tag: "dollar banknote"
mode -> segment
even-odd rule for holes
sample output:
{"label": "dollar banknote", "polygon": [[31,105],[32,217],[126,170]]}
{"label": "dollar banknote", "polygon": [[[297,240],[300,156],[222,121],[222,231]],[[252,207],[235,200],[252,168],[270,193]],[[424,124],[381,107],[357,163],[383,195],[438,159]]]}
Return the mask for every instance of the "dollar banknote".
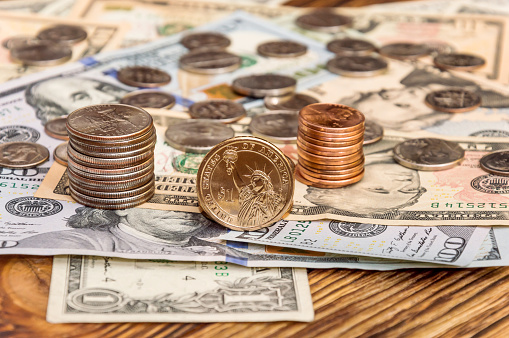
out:
{"label": "dollar banknote", "polygon": [[233,322],[312,321],[314,316],[313,308],[306,270],[287,268],[248,268],[223,262],[178,262],[154,260],[126,260],[115,258],[83,256],[54,257],[47,314],[47,320],[52,323],[75,322],[83,323],[98,322]]}
{"label": "dollar banknote", "polygon": [[72,11],[73,6],[76,4],[77,0],[17,0],[13,1],[0,1],[0,11],[6,11],[18,13],[24,13],[26,14],[31,13],[46,16],[50,16],[57,17],[55,16],[65,17],[69,15]]}

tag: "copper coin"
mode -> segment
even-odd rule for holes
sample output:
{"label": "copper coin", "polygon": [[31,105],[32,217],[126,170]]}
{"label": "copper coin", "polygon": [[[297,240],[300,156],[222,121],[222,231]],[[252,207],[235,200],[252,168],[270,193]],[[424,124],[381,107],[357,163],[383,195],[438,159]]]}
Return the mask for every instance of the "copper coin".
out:
{"label": "copper coin", "polygon": [[102,209],[122,209],[131,208],[139,205],[149,200],[154,194],[155,190],[155,186],[152,186],[150,189],[139,195],[130,197],[122,198],[101,198],[93,197],[77,192],[74,188],[74,186],[71,182],[69,185],[71,197],[79,203],[93,208]]}
{"label": "copper coin", "polygon": [[306,14],[299,17],[295,20],[296,25],[304,29],[316,31],[326,33],[336,33],[341,31],[352,24],[352,19],[349,17],[332,13],[330,10],[316,10],[316,11]]}
{"label": "copper coin", "polygon": [[363,157],[363,151],[361,150],[357,152],[353,153],[349,155],[339,156],[325,156],[319,155],[306,151],[301,148],[297,148],[298,155],[306,160],[314,163],[330,165],[336,165],[349,164],[354,162],[358,160]]}
{"label": "copper coin", "polygon": [[339,141],[326,141],[309,136],[300,130],[299,129],[298,136],[298,137],[308,142],[318,146],[329,147],[341,147],[350,146],[360,143],[358,142],[363,142],[363,138],[362,137],[358,137],[350,140],[338,139],[334,138],[333,140],[341,140]]}
{"label": "copper coin", "polygon": [[430,51],[426,45],[409,42],[401,42],[397,43],[391,43],[383,46],[379,49],[379,53],[384,56],[387,57],[400,60],[415,60],[422,57],[429,55]]}
{"label": "copper coin", "polygon": [[78,137],[75,135],[73,135],[73,140],[75,143],[79,143],[81,147],[85,147],[90,148],[90,151],[94,152],[98,148],[103,149],[104,152],[110,150],[116,152],[130,151],[136,149],[143,147],[147,144],[153,141],[156,137],[156,131],[154,126],[149,131],[137,137],[131,139],[123,140],[116,140],[104,141],[92,140]]}
{"label": "copper coin", "polygon": [[306,106],[315,103],[320,102],[315,98],[308,95],[296,93],[284,96],[265,96],[264,103],[266,108],[272,110],[294,110],[299,111]]}
{"label": "copper coin", "polygon": [[330,142],[345,142],[354,141],[363,142],[363,137],[364,131],[362,130],[354,133],[344,134],[337,134],[321,132],[315,130],[307,127],[307,126],[301,123],[299,125],[299,131],[304,134],[312,138]]}
{"label": "copper coin", "polygon": [[133,197],[137,197],[151,189],[154,189],[154,176],[153,174],[149,176],[148,182],[144,184],[137,187],[125,190],[121,189],[109,191],[99,191],[88,188],[80,185],[79,181],[72,179],[71,178],[69,182],[73,187],[75,191],[85,195],[98,198],[111,199],[116,199]]}
{"label": "copper coin", "polygon": [[295,143],[298,131],[298,115],[297,111],[287,111],[283,110],[281,111],[272,111],[260,114],[253,117],[249,125],[250,130],[254,136],[260,137],[270,142],[281,143]]}
{"label": "copper coin", "polygon": [[28,142],[11,142],[9,143],[0,144],[0,167],[3,167],[17,169],[24,169],[33,168],[41,164],[49,159],[49,152],[47,148],[39,144]]}
{"label": "copper coin", "polygon": [[327,68],[330,72],[347,77],[370,77],[386,73],[388,68],[388,64],[383,58],[368,55],[366,56],[359,56],[355,55],[351,56],[347,56],[339,55],[327,62]]}
{"label": "copper coin", "polygon": [[176,104],[176,100],[174,96],[168,93],[156,90],[141,90],[129,93],[120,100],[120,103],[139,107],[142,108],[153,108],[168,109],[172,108]]}
{"label": "copper coin", "polygon": [[333,188],[339,188],[350,185],[356,183],[360,181],[364,175],[364,172],[352,178],[341,181],[331,181],[318,179],[308,180],[301,175],[300,165],[297,165],[295,177],[298,181],[306,185],[315,187],[320,188],[328,189]]}
{"label": "copper coin", "polygon": [[93,156],[89,156],[80,152],[73,148],[72,143],[70,143],[68,147],[68,154],[69,158],[76,162],[85,166],[88,166],[96,168],[114,169],[132,166],[143,163],[150,158],[154,156],[153,147],[143,153],[127,157],[115,158],[102,158]]}
{"label": "copper coin", "polygon": [[150,158],[146,161],[132,166],[128,166],[120,168],[105,169],[101,168],[95,168],[91,167],[87,164],[82,164],[75,161],[70,157],[68,157],[68,167],[82,171],[88,173],[92,175],[104,175],[105,181],[109,176],[120,175],[126,175],[132,173],[136,173],[144,170],[149,167],[154,166],[154,157]]}
{"label": "copper coin", "polygon": [[77,176],[91,180],[100,184],[100,182],[106,182],[111,181],[120,182],[127,182],[131,180],[136,179],[148,173],[154,173],[154,164],[153,160],[149,162],[148,166],[145,167],[133,172],[121,174],[98,174],[80,170],[74,165],[68,167],[68,171],[72,171]]}
{"label": "copper coin", "polygon": [[153,128],[153,121],[151,115],[142,109],[137,107],[119,104],[98,104],[81,108],[74,111],[67,117],[67,130],[70,136],[75,136],[84,139],[101,142],[106,141],[110,142],[118,140],[122,141],[134,139],[143,135]]}
{"label": "copper coin", "polygon": [[67,166],[68,164],[68,159],[67,150],[68,142],[64,142],[56,147],[54,150],[53,155],[54,160],[58,163],[62,165]]}
{"label": "copper coin", "polygon": [[80,42],[86,39],[88,34],[83,28],[79,26],[71,25],[60,24],[41,30],[37,35],[38,40],[48,40],[58,42],[58,43],[73,44]]}
{"label": "copper coin", "polygon": [[76,150],[82,154],[93,157],[97,157],[105,159],[119,159],[123,158],[136,156],[144,154],[149,151],[154,151],[155,145],[155,140],[148,144],[144,147],[128,151],[123,152],[119,152],[111,151],[111,148],[103,152],[101,148],[97,151],[90,151],[89,148],[81,148],[79,144],[75,143],[72,138],[69,142],[72,148]]}
{"label": "copper coin", "polygon": [[223,123],[232,123],[237,121],[246,116],[246,111],[242,104],[229,100],[224,100],[219,99],[215,100],[209,100],[197,102],[193,104],[189,107],[189,113],[193,119],[208,119]]}
{"label": "copper coin", "polygon": [[367,120],[365,123],[364,139],[363,144],[367,145],[375,143],[379,141],[383,138],[384,132],[383,127],[374,122]]}
{"label": "copper coin", "polygon": [[501,151],[496,151],[485,155],[481,158],[480,163],[481,168],[485,171],[489,173],[494,175],[505,176],[509,176],[509,151],[505,150],[499,150]]}
{"label": "copper coin", "polygon": [[316,173],[312,171],[307,170],[306,168],[299,164],[299,172],[303,178],[308,179],[306,180],[312,181],[317,179],[327,181],[343,181],[357,176],[363,172],[365,168],[361,167],[358,171],[347,174],[322,174]]}
{"label": "copper coin", "polygon": [[51,137],[58,139],[64,140],[68,140],[69,138],[66,127],[66,123],[67,119],[66,117],[62,118],[59,118],[48,121],[44,126],[45,132]]}
{"label": "copper coin", "polygon": [[194,33],[187,34],[179,41],[185,47],[191,50],[201,49],[218,48],[224,49],[230,45],[231,43],[230,39],[225,35],[220,33],[214,32],[198,32]]}
{"label": "copper coin", "polygon": [[318,163],[307,160],[299,156],[298,162],[305,167],[310,170],[314,169],[314,171],[338,171],[354,169],[361,165],[364,165],[365,161],[363,157],[351,163],[337,165],[323,164]]}
{"label": "copper coin", "polygon": [[427,106],[435,110],[450,113],[462,113],[474,110],[481,106],[481,96],[475,92],[459,88],[452,88],[454,89],[449,89],[434,91],[428,94],[425,99],[425,102]]}
{"label": "copper coin", "polygon": [[306,141],[302,139],[298,138],[297,141],[297,145],[303,149],[311,153],[318,154],[316,155],[334,156],[347,155],[360,150],[364,145],[361,143],[352,146],[342,147],[324,147],[315,145]]}
{"label": "copper coin", "polygon": [[265,74],[261,75],[253,75],[245,76],[235,79],[232,84],[232,87],[234,91],[243,95],[259,98],[262,98],[266,96],[283,96],[294,92],[297,84],[297,81],[293,78],[285,75],[269,74]]}
{"label": "copper coin", "polygon": [[336,54],[348,56],[356,55],[359,56],[366,56],[376,52],[376,48],[373,44],[368,41],[364,40],[347,38],[337,39],[330,41],[327,45],[327,49],[332,52]]}
{"label": "copper coin", "polygon": [[167,73],[161,70],[155,68],[143,66],[131,66],[120,69],[117,73],[117,79],[121,82],[127,85],[135,87],[141,87],[150,88],[161,87],[171,82],[171,76]]}
{"label": "copper coin", "polygon": [[300,112],[299,116],[308,127],[319,131],[333,133],[358,131],[360,129],[364,129],[363,123],[364,125],[365,118],[363,114],[357,110],[348,106],[339,104],[318,103],[305,106]]}
{"label": "copper coin", "polygon": [[240,68],[242,59],[238,56],[222,50],[211,50],[209,49],[193,51],[180,57],[179,62],[179,68],[189,72],[200,74],[210,75],[221,74],[231,72],[239,68]]}
{"label": "copper coin", "polygon": [[72,50],[70,47],[49,41],[41,41],[33,44],[14,46],[10,51],[10,57],[13,62],[20,63],[27,66],[39,66],[37,67],[53,66],[61,64],[71,59],[72,55]]}
{"label": "copper coin", "polygon": [[433,61],[436,67],[441,69],[463,71],[472,71],[480,68],[484,66],[486,62],[482,57],[470,54],[456,53],[451,53],[447,54],[440,54],[435,57]]}
{"label": "copper coin", "polygon": [[[306,163],[299,160],[299,164],[304,171],[309,175],[314,176],[320,178],[320,175],[342,175],[357,174],[364,169],[364,161],[362,161],[357,165],[351,168],[337,170],[333,169],[322,169],[309,166]],[[336,168],[334,165],[330,167]]]}
{"label": "copper coin", "polygon": [[258,54],[268,57],[284,58],[293,57],[297,57],[303,55],[307,53],[307,46],[298,42],[294,41],[286,40],[281,40],[277,41],[272,41],[263,43],[258,46],[257,49]]}

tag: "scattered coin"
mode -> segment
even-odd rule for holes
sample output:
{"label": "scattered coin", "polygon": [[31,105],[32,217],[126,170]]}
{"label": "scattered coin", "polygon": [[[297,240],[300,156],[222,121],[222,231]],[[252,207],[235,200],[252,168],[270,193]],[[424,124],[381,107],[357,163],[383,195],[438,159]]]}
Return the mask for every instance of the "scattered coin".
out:
{"label": "scattered coin", "polygon": [[303,44],[294,41],[284,40],[279,41],[272,41],[261,44],[257,47],[258,54],[268,57],[284,58],[293,57],[297,57],[303,55],[307,53],[307,46]]}
{"label": "scattered coin", "polygon": [[462,71],[472,71],[482,67],[486,64],[484,58],[475,55],[458,53],[450,53],[448,54],[440,54],[435,57],[433,61],[436,67],[442,69]]}
{"label": "scattered coin", "polygon": [[448,89],[435,91],[427,94],[425,100],[426,105],[435,110],[450,113],[462,113],[474,110],[481,105],[481,96],[474,92],[460,88],[456,88],[452,89]]}
{"label": "scattered coin", "polygon": [[194,153],[206,153],[219,143],[234,136],[234,130],[230,127],[216,121],[210,120],[189,120],[169,126],[165,133],[165,139],[168,144],[174,148],[187,152]]}
{"label": "scattered coin", "polygon": [[270,142],[279,143],[295,143],[297,139],[298,127],[298,111],[286,111],[273,111],[260,114],[253,117],[250,123],[249,127],[253,135],[264,139]]}
{"label": "scattered coin", "polygon": [[120,69],[117,73],[117,79],[121,82],[127,85],[135,87],[144,87],[148,88],[161,87],[171,82],[171,76],[165,72],[161,70],[155,68],[143,66],[132,66]]}
{"label": "scattered coin", "polygon": [[68,159],[67,150],[68,142],[64,142],[56,147],[53,153],[54,160],[58,163],[64,166],[68,166]]}
{"label": "scattered coin", "polygon": [[158,108],[169,109],[175,105],[176,101],[175,97],[168,93],[160,91],[154,90],[140,90],[138,91],[134,91],[129,93],[120,100],[120,103],[139,107],[142,108]]}
{"label": "scattered coin", "polygon": [[48,41],[41,41],[36,43],[24,45],[14,46],[10,51],[10,58],[14,62],[29,66],[52,66],[61,64],[71,59],[72,55],[72,50],[67,46]]}
{"label": "scattered coin", "polygon": [[351,77],[370,77],[382,74],[386,72],[388,68],[387,62],[381,58],[372,56],[336,56],[336,57],[327,62],[327,68],[330,72],[344,76]]}
{"label": "scattered coin", "polygon": [[364,139],[363,144],[367,145],[375,143],[379,141],[383,138],[384,132],[383,127],[376,123],[366,119],[365,124]]}
{"label": "scattered coin", "polygon": [[198,202],[208,216],[220,224],[233,230],[248,231],[255,230],[269,226],[283,217],[292,204],[294,189],[294,180],[291,166],[281,150],[267,141],[255,137],[243,136],[227,140],[217,145],[205,156],[199,168],[197,178]]}
{"label": "scattered coin", "polygon": [[379,49],[379,53],[384,56],[395,59],[404,60],[413,60],[429,55],[430,51],[426,45],[407,42],[403,42],[401,43],[393,43],[385,45]]}
{"label": "scattered coin", "polygon": [[232,86],[233,90],[243,95],[259,98],[267,96],[283,96],[294,92],[296,87],[297,81],[293,78],[288,76],[273,74],[265,74],[261,75],[251,75],[238,78],[233,81]]}
{"label": "scattered coin", "polygon": [[87,33],[82,27],[73,25],[57,25],[41,30],[37,35],[38,40],[47,40],[54,41],[60,43],[71,44],[75,44],[84,40],[87,38]]}
{"label": "scattered coin", "polygon": [[64,140],[68,140],[69,138],[68,133],[67,135],[66,123],[67,119],[68,118],[64,117],[63,118],[59,118],[51,120],[46,123],[44,127],[46,134],[54,138]]}
{"label": "scattered coin", "polygon": [[49,159],[49,152],[47,148],[39,144],[28,142],[11,142],[9,143],[0,144],[0,167],[12,168],[17,169],[23,168],[24,169],[36,167],[37,165],[41,164]]}
{"label": "scattered coin", "polygon": [[301,16],[296,19],[296,25],[304,29],[327,33],[335,33],[339,32],[348,26],[352,25],[352,19],[349,17],[332,13],[330,11],[322,10],[318,10]]}
{"label": "scattered coin", "polygon": [[404,166],[412,169],[432,171],[438,171],[452,168],[459,164],[464,158],[464,151],[458,143],[435,138],[422,138],[418,139],[412,139],[402,142],[394,147],[393,152],[395,161]]}
{"label": "scattered coin", "polygon": [[242,104],[229,100],[207,100],[194,103],[189,108],[189,113],[193,119],[208,119],[223,123],[232,123],[246,116],[246,111]]}
{"label": "scattered coin", "polygon": [[231,42],[229,38],[222,34],[214,32],[200,32],[188,34],[183,37],[180,42],[185,47],[191,50],[199,49],[201,48],[205,49],[214,48],[220,48],[224,49],[229,46]]}
{"label": "scattered coin", "polygon": [[376,47],[371,43],[365,40],[346,38],[341,39],[337,39],[330,41],[327,45],[327,49],[332,52],[336,54],[347,56],[367,56],[376,51]]}
{"label": "scattered coin", "polygon": [[480,165],[482,169],[489,173],[494,175],[505,176],[509,176],[509,150],[499,150],[501,151],[496,151],[483,156],[480,161]]}
{"label": "scattered coin", "polygon": [[191,52],[182,56],[179,60],[179,67],[184,70],[189,72],[210,75],[231,72],[241,67],[241,58],[238,56],[222,50],[213,49],[215,50],[208,49],[204,50],[200,50]]}
{"label": "scattered coin", "polygon": [[7,49],[9,50],[15,47],[27,45],[40,42],[38,40],[31,36],[27,36],[21,35],[19,36],[14,36],[7,38],[2,41],[2,46]]}
{"label": "scattered coin", "polygon": [[265,96],[264,103],[266,108],[272,110],[294,110],[299,111],[307,105],[320,102],[315,98],[304,94],[300,94],[292,94],[285,96]]}

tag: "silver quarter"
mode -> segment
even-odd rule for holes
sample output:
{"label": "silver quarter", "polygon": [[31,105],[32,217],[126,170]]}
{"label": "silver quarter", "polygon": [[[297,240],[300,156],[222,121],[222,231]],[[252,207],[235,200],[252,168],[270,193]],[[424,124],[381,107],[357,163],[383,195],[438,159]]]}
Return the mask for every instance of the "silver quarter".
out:
{"label": "silver quarter", "polygon": [[509,176],[509,150],[502,150],[500,151],[496,151],[483,156],[480,161],[480,165],[482,169],[489,173],[494,175],[505,176]]}
{"label": "silver quarter", "polygon": [[304,29],[309,30],[327,33],[336,33],[341,31],[352,24],[352,19],[349,17],[332,13],[328,10],[316,10],[316,11],[303,15],[299,17],[295,20],[296,25]]}
{"label": "silver quarter", "polygon": [[37,43],[40,41],[35,38],[31,36],[30,36],[19,35],[21,36],[14,36],[7,38],[2,41],[2,46],[7,49],[13,49],[11,48]]}
{"label": "silver quarter", "polygon": [[421,138],[419,139],[412,139],[402,142],[394,147],[393,152],[395,161],[406,167],[419,170],[430,171],[438,171],[453,168],[463,160],[465,152],[458,143],[435,138]]}
{"label": "silver quarter", "polygon": [[400,60],[415,60],[422,57],[429,55],[430,51],[427,45],[408,42],[403,42],[399,43],[393,43],[385,45],[379,49],[379,53],[384,56],[387,57]]}
{"label": "silver quarter", "polygon": [[62,165],[67,166],[68,164],[68,159],[67,150],[68,142],[64,142],[56,147],[53,153],[54,160],[58,163]]}
{"label": "silver quarter", "polygon": [[72,55],[72,51],[70,47],[50,41],[41,41],[36,43],[23,45],[15,46],[10,50],[10,58],[14,62],[29,66],[52,66],[61,64],[71,59]]}
{"label": "silver quarter", "polygon": [[178,149],[185,152],[196,153],[206,153],[216,145],[225,140],[234,136],[234,130],[230,127],[216,121],[210,120],[189,120],[169,126],[165,133],[165,139],[168,144],[174,148]]}
{"label": "silver quarter", "polygon": [[376,123],[366,119],[365,124],[364,139],[363,144],[367,145],[375,143],[379,141],[383,138],[384,132],[383,127]]}
{"label": "silver quarter", "polygon": [[269,96],[265,97],[264,102],[266,108],[270,110],[294,110],[299,111],[307,105],[320,102],[317,99],[309,95],[301,94],[296,93],[285,96]]}
{"label": "silver quarter", "polygon": [[230,39],[226,36],[222,34],[214,32],[198,32],[185,35],[180,42],[183,46],[191,50],[201,49],[216,48],[226,49],[231,43]]}
{"label": "silver quarter", "polygon": [[332,52],[336,54],[348,56],[354,56],[352,55],[360,56],[364,56],[372,54],[370,53],[376,52],[376,48],[373,44],[368,41],[359,39],[344,38],[342,39],[337,39],[330,41],[327,45],[327,49]]}
{"label": "silver quarter", "polygon": [[62,25],[57,25],[41,30],[37,35],[38,40],[48,40],[58,42],[58,43],[73,44],[83,41],[87,38],[87,33],[82,27],[73,25],[68,25],[60,24]]}
{"label": "silver quarter", "polygon": [[425,99],[426,105],[435,110],[450,113],[462,113],[474,110],[481,105],[481,96],[475,92],[459,88],[452,88],[454,89],[449,89],[434,91],[428,94]]}
{"label": "silver quarter", "polygon": [[47,148],[39,144],[28,142],[11,142],[9,143],[0,144],[0,167],[12,168],[19,169],[23,168],[24,169],[36,167],[37,165],[41,164],[49,159],[49,152]]}
{"label": "silver quarter", "polygon": [[45,131],[48,136],[58,139],[63,140],[68,140],[69,138],[66,127],[66,123],[67,119],[66,117],[61,117],[63,118],[58,118],[48,121],[44,126]]}
{"label": "silver quarter", "polygon": [[285,58],[293,57],[297,57],[303,55],[307,53],[307,46],[303,44],[294,41],[286,40],[279,41],[272,41],[261,44],[257,47],[257,51],[260,55],[268,57]]}
{"label": "silver quarter", "polygon": [[330,72],[344,76],[351,77],[370,77],[382,74],[386,72],[388,68],[387,62],[381,58],[372,56],[336,56],[327,63],[327,68]]}
{"label": "silver quarter", "polygon": [[189,107],[189,113],[193,119],[208,119],[223,123],[232,123],[246,116],[246,111],[242,104],[229,100],[207,100],[194,103],[194,104]]}
{"label": "silver quarter", "polygon": [[486,64],[485,59],[481,57],[475,55],[458,53],[450,53],[448,54],[440,54],[435,57],[433,61],[436,67],[443,69],[451,70],[464,71],[472,71],[482,67]]}
{"label": "silver quarter", "polygon": [[241,66],[241,57],[225,51],[214,49],[215,50],[208,49],[206,50],[200,50],[183,55],[179,61],[179,67],[184,70],[189,72],[209,75],[220,74],[234,71]]}
{"label": "silver quarter", "polygon": [[282,110],[280,111],[272,111],[260,114],[253,117],[249,127],[253,135],[264,139],[270,142],[281,143],[295,143],[297,139],[298,129],[298,111],[289,110],[291,111]]}
{"label": "silver quarter", "polygon": [[121,68],[117,73],[117,79],[121,82],[127,85],[135,87],[140,87],[151,88],[160,87],[165,85],[171,82],[171,76],[165,72],[159,69],[150,67],[142,66],[132,66],[128,67]]}
{"label": "silver quarter", "polygon": [[273,74],[265,74],[261,75],[251,75],[238,78],[233,81],[232,86],[234,91],[243,95],[259,98],[267,96],[283,96],[294,92],[297,84],[297,81],[293,78],[288,76]]}
{"label": "silver quarter", "polygon": [[154,90],[140,90],[138,91],[130,92],[120,100],[120,103],[134,106],[142,108],[158,108],[169,109],[175,105],[176,101],[175,97],[168,93],[160,91]]}

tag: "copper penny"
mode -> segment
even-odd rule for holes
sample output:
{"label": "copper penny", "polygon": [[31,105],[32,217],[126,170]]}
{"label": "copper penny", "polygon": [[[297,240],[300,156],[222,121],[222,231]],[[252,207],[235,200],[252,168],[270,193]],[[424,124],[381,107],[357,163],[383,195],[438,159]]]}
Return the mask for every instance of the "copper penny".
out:
{"label": "copper penny", "polygon": [[297,165],[295,177],[298,181],[306,185],[315,187],[320,188],[328,189],[333,188],[339,188],[347,186],[360,181],[364,175],[364,172],[352,178],[341,181],[331,181],[318,179],[310,180],[304,178],[301,174],[300,166]]}
{"label": "copper penny", "polygon": [[365,119],[364,115],[357,110],[348,106],[339,104],[318,103],[305,106],[300,112],[299,116],[305,124],[309,127],[319,131],[332,133],[345,132],[353,132],[365,127],[363,127]]}
{"label": "copper penny", "polygon": [[310,181],[316,180],[316,179],[328,181],[343,181],[357,176],[363,172],[364,168],[362,167],[358,170],[354,172],[346,174],[322,174],[307,170],[306,168],[299,164],[299,169],[301,176]]}
{"label": "copper penny", "polygon": [[318,164],[337,165],[348,164],[356,161],[360,159],[364,156],[362,150],[349,155],[341,156],[323,156],[312,153],[306,151],[301,148],[297,148],[297,152],[299,156],[311,162],[318,163]]}
{"label": "copper penny", "polygon": [[150,88],[161,87],[171,82],[171,76],[167,73],[161,70],[155,68],[143,66],[131,66],[120,69],[117,73],[117,79],[121,82],[127,85],[135,87],[141,87]]}
{"label": "copper penny", "polygon": [[315,169],[315,171],[336,171],[347,170],[356,168],[361,165],[364,165],[364,156],[355,161],[351,163],[337,165],[323,164],[318,163],[307,160],[299,156],[298,162],[302,165],[309,169]]}
{"label": "copper penny", "polygon": [[49,152],[47,148],[39,144],[28,142],[12,142],[8,143],[0,144],[0,167],[19,169],[24,169],[33,168],[41,164],[49,159]]}
{"label": "copper penny", "polygon": [[[332,169],[333,170],[323,169],[318,169],[314,167],[309,166],[299,159],[299,164],[303,170],[305,170],[309,175],[314,176],[319,178],[321,174],[322,175],[344,175],[353,174],[351,173],[357,174],[364,169],[364,161],[362,161],[357,165],[351,168],[338,170]],[[336,165],[331,167],[336,168]]]}
{"label": "copper penny", "polygon": [[54,150],[53,155],[54,160],[58,163],[62,165],[67,166],[68,164],[68,159],[67,150],[68,142],[64,142],[56,147]]}
{"label": "copper penny", "polygon": [[318,146],[308,142],[300,138],[297,138],[297,145],[301,147],[307,151],[314,153],[318,155],[338,156],[342,154],[350,154],[353,152],[359,151],[363,146],[362,142],[351,146],[341,147],[328,147]]}
{"label": "copper penny", "polygon": [[[349,140],[341,139],[337,139],[341,141],[337,141],[326,141],[309,136],[300,130],[299,129],[298,136],[298,137],[308,142],[318,146],[329,147],[340,147],[351,146],[363,141],[363,137],[359,137]],[[336,140],[336,138],[332,139]]]}
{"label": "copper penny", "polygon": [[46,123],[44,127],[46,134],[47,134],[51,137],[58,139],[64,140],[68,140],[69,138],[66,127],[66,123],[67,119],[66,117],[62,118],[59,118],[51,120]]}
{"label": "copper penny", "polygon": [[327,132],[319,131],[313,128],[309,127],[309,125],[301,119],[299,119],[299,130],[300,130],[310,136],[322,139],[344,139],[345,141],[353,139],[362,137],[364,133],[364,124],[361,124],[360,128],[354,131],[332,133],[334,132]]}

